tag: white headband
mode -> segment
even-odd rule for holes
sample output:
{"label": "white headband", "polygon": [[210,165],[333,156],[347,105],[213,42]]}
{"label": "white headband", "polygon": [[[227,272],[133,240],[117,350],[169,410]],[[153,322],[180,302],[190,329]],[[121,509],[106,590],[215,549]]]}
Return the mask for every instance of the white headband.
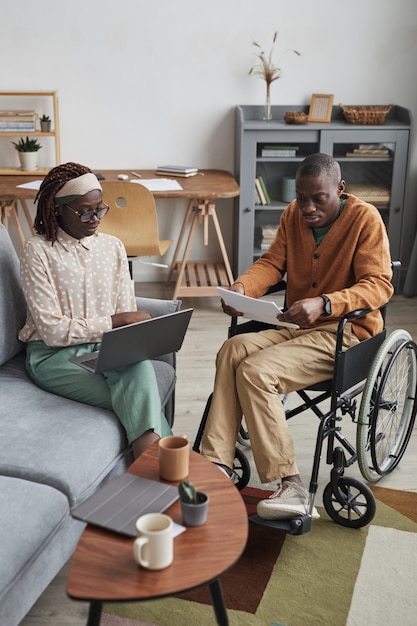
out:
{"label": "white headband", "polygon": [[55,198],[71,196],[82,196],[93,190],[103,190],[96,176],[92,173],[87,173],[75,178],[71,179],[56,193]]}

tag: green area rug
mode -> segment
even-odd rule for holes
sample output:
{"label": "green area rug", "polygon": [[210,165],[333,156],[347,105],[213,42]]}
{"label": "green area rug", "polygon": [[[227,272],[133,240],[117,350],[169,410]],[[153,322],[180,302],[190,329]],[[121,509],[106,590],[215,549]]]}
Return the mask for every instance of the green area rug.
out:
{"label": "green area rug", "polygon": [[[377,513],[371,525],[358,530],[345,528],[332,522],[323,509],[319,509],[322,518],[313,522],[312,530],[304,535],[295,537],[250,524],[248,544],[239,562],[221,578],[221,582],[231,626],[377,626],[415,626],[417,611],[417,493],[373,487],[377,503]],[[141,603],[105,604],[101,626],[208,626],[216,623],[207,588],[204,587],[176,598]],[[257,500],[265,496],[267,492],[247,487],[242,493],[249,513],[253,512]]]}

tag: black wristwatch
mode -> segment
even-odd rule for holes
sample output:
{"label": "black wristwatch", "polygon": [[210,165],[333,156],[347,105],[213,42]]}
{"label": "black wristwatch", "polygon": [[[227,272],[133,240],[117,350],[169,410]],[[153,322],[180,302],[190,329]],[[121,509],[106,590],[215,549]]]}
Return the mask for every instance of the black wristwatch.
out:
{"label": "black wristwatch", "polygon": [[332,312],[330,299],[325,295],[321,295],[320,297],[322,298],[324,303],[324,307],[323,311],[322,316],[330,316]]}

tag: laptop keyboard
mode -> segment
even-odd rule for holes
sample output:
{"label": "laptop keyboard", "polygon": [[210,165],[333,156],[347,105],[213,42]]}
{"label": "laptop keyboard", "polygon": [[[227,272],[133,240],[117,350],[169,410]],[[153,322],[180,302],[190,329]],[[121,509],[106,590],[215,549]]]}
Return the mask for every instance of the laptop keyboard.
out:
{"label": "laptop keyboard", "polygon": [[97,358],[99,357],[92,357],[94,358],[87,359],[83,361],[83,364],[92,369],[95,369],[95,366],[97,362]]}

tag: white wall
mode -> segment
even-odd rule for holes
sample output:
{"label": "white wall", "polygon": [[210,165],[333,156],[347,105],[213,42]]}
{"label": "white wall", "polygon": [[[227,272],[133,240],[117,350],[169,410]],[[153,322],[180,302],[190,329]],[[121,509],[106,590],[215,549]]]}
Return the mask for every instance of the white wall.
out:
{"label": "white wall", "polygon": [[[392,102],[409,108],[417,119],[416,67],[417,63],[417,24],[415,16],[415,0],[351,0],[347,3],[333,0],[300,0],[291,3],[286,0],[212,0],[208,2],[185,0],[152,2],[140,0],[71,0],[65,3],[53,0],[2,0],[0,11],[1,90],[59,90],[62,161],[75,160],[98,170],[108,168],[153,168],[164,162],[195,164],[202,168],[233,169],[234,139],[234,108],[236,104],[264,104],[264,82],[247,75],[255,59],[252,41],[256,40],[268,51],[274,31],[278,30],[275,61],[290,48],[297,48],[303,56],[287,54],[282,60],[283,78],[272,85],[272,104],[308,104],[312,93],[334,93],[336,104],[386,104]],[[176,238],[185,207],[182,202],[165,201],[158,204],[162,236]],[[231,247],[232,201],[220,201],[218,207],[227,245]],[[412,148],[409,191],[416,205],[417,154],[415,143]],[[163,279],[164,270],[152,270],[140,265],[134,269],[139,280]],[[192,256],[199,257],[200,238]],[[0,162],[4,159],[3,141],[0,145]]]}

